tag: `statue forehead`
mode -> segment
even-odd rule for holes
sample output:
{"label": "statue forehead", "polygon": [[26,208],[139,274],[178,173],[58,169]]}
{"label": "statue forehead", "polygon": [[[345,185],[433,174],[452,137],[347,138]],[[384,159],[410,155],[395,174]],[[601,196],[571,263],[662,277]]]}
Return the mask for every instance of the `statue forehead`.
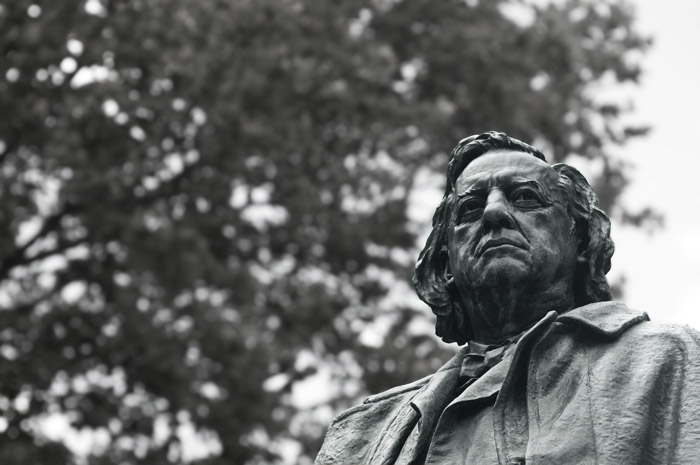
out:
{"label": "statue forehead", "polygon": [[458,195],[476,184],[497,182],[511,180],[515,178],[521,178],[547,184],[556,183],[558,179],[558,174],[550,165],[529,153],[507,150],[497,150],[488,152],[480,156],[467,165],[457,178],[455,187]]}

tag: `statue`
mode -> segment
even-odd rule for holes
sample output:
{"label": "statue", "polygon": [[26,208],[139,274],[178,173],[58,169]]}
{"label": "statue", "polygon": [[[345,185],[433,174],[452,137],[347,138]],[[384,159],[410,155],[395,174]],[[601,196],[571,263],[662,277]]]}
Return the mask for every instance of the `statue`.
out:
{"label": "statue", "polygon": [[453,150],[447,170],[446,192],[433,218],[433,229],[419,257],[414,274],[414,288],[437,316],[436,333],[446,341],[466,345],[434,375],[374,396],[338,416],[330,426],[316,461],[321,464],[580,464],[700,464],[700,334],[685,326],[653,324],[645,313],[627,308],[623,303],[612,301],[606,277],[614,250],[608,217],[597,206],[597,198],[583,175],[567,164],[548,165],[542,152],[502,133],[489,132],[462,140]]}

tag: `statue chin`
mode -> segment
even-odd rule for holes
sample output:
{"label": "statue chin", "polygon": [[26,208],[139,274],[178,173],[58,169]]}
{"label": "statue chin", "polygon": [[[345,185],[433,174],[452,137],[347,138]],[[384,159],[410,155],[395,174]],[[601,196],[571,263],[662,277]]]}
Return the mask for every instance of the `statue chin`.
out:
{"label": "statue chin", "polygon": [[[488,257],[488,260],[474,272],[474,279],[468,279],[469,287],[484,289],[486,288],[505,289],[511,290],[526,284],[532,277],[532,270],[528,263],[524,262],[521,258],[508,255],[504,255],[496,257]],[[482,257],[482,260],[487,257]]]}

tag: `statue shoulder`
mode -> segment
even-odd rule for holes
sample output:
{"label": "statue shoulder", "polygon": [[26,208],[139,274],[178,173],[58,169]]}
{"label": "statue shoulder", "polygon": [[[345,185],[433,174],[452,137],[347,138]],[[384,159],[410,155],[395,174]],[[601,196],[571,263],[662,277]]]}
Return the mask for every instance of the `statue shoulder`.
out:
{"label": "statue shoulder", "polygon": [[685,325],[670,323],[660,323],[652,321],[648,321],[644,324],[640,325],[628,333],[631,338],[640,339],[640,342],[654,342],[650,347],[665,348],[669,350],[682,349],[686,349],[692,351],[696,351],[700,350],[700,332],[692,327]]}
{"label": "statue shoulder", "polygon": [[416,392],[428,382],[431,377],[429,376],[414,382],[393,388],[365,399],[363,403],[346,410],[336,417],[329,427],[315,463],[320,464],[335,464],[366,463],[366,459],[369,455],[375,439],[381,435],[386,427],[388,419],[401,416],[408,425],[412,420],[411,415],[417,417],[418,413],[409,407],[409,401]]}
{"label": "statue shoulder", "polygon": [[415,393],[429,382],[433,375],[429,375],[414,382],[392,388],[385,391],[368,397],[360,404],[346,410],[336,416],[333,422],[334,424],[348,421],[349,417],[382,417],[395,408],[400,408],[400,406],[408,402]]}
{"label": "statue shoulder", "polygon": [[393,398],[397,396],[415,391],[423,387],[429,382],[433,375],[432,374],[416,381],[389,389],[383,392],[367,397],[364,401],[365,404],[369,403],[373,403]]}
{"label": "statue shoulder", "polygon": [[651,321],[643,321],[628,328],[613,341],[604,339],[586,337],[585,345],[592,350],[591,354],[597,353],[599,358],[615,359],[617,364],[622,359],[628,364],[646,369],[654,365],[670,367],[681,370],[692,368],[700,373],[700,332],[686,325],[671,323]]}

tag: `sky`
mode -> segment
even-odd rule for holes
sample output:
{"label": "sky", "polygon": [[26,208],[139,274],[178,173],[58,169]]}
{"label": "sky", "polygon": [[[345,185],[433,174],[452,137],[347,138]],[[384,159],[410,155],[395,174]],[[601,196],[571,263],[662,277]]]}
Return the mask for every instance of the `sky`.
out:
{"label": "sky", "polygon": [[649,205],[664,215],[665,226],[652,235],[613,222],[613,239],[617,245],[609,277],[613,281],[623,274],[626,280],[624,300],[630,307],[648,312],[652,320],[688,324],[700,330],[700,214],[700,144],[694,138],[700,136],[700,62],[697,58],[700,32],[696,22],[700,16],[700,2],[693,0],[674,0],[664,1],[638,0],[631,3],[636,6],[638,31],[653,36],[654,43],[641,62],[644,72],[641,83],[630,93],[635,105],[632,120],[652,126],[649,136],[635,139],[613,153],[634,164],[632,182],[623,196],[623,203],[633,209]]}

